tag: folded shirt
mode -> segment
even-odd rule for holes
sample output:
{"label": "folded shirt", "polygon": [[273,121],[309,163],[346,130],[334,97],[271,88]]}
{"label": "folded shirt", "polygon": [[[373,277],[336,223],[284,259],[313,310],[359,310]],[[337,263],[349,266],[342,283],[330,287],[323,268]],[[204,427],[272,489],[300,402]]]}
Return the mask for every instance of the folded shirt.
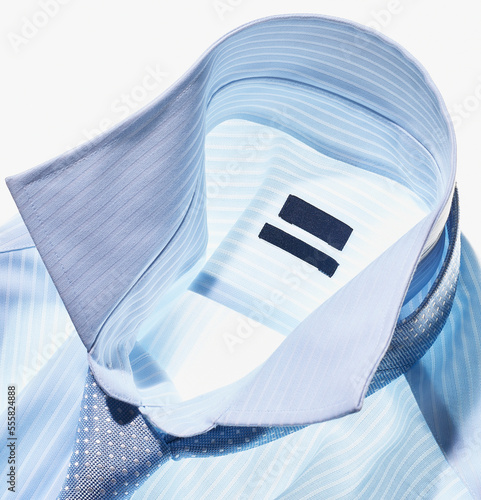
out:
{"label": "folded shirt", "polygon": [[[9,446],[1,463],[17,498],[65,499],[128,498],[140,499],[481,498],[481,409],[480,270],[474,253],[460,232],[454,133],[444,103],[426,71],[399,46],[375,32],[345,20],[311,15],[291,15],[261,19],[236,29],[214,44],[178,82],[151,104],[96,139],[38,167],[6,179],[21,215],[0,230],[0,290],[2,313],[1,376],[15,400],[4,398],[3,437]],[[14,434],[7,423],[12,405],[16,408]]]}

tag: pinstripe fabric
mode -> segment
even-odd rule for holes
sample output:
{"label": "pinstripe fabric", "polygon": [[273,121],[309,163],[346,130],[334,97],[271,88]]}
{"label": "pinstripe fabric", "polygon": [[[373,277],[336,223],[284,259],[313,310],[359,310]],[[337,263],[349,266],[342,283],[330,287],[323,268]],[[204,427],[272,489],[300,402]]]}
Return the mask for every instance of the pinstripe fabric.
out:
{"label": "pinstripe fabric", "polygon": [[[72,438],[75,434],[87,366],[82,350],[82,345],[77,336],[73,336],[62,345],[20,395],[17,401],[17,417],[16,422],[18,433],[17,460],[17,474],[18,480],[15,495],[6,489],[2,491],[2,498],[16,497],[22,499],[56,499],[64,480],[72,446]],[[2,447],[0,458],[5,476],[8,469],[6,448]],[[2,442],[6,443],[7,435],[6,424],[2,423]],[[2,421],[6,422],[6,412],[2,412]],[[20,330],[19,337],[23,336]]]}
{"label": "pinstripe fabric", "polygon": [[[2,376],[20,387],[18,498],[171,498],[329,498],[481,498],[481,447],[476,424],[481,414],[477,393],[481,352],[476,324],[481,316],[478,266],[468,244],[460,246],[453,132],[443,103],[428,75],[407,53],[379,35],[340,20],[310,16],[283,16],[247,24],[218,41],[164,96],[94,142],[7,181],[30,234],[17,219],[0,232],[0,295],[5,313],[1,340]],[[348,225],[353,231],[342,251],[278,216],[289,195],[297,197]],[[339,264],[331,278],[257,236],[267,222],[334,258]],[[149,443],[148,450],[136,446],[138,436]],[[85,420],[99,427],[79,426]],[[48,353],[35,362],[41,349]]]}
{"label": "pinstripe fabric", "polygon": [[461,271],[453,309],[446,324],[443,335],[426,354],[408,373],[407,379],[432,433],[452,464],[477,498],[481,496],[481,437],[479,423],[479,415],[481,404],[479,385],[481,377],[479,358],[481,351],[480,325],[481,321],[481,300],[479,278],[481,271],[476,257],[468,242],[462,238]]}
{"label": "pinstripe fabric", "polygon": [[[57,350],[74,332],[73,327],[53,283],[42,262],[19,217],[7,224],[0,241],[0,302],[1,306],[0,343],[0,376],[1,386],[5,387],[14,382],[19,390],[23,389],[27,384],[48,361]],[[10,332],[26,332],[20,345],[15,335],[11,335]],[[2,400],[0,410],[4,410],[7,402]]]}

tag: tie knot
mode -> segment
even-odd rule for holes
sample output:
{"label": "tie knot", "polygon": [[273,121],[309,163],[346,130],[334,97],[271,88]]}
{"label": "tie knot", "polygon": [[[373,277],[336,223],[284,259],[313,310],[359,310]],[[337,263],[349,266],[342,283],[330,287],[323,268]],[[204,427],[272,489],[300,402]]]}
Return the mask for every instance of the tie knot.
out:
{"label": "tie knot", "polygon": [[97,384],[90,370],[86,380],[79,419],[76,441],[68,470],[66,481],[62,490],[61,500],[81,500],[101,498],[114,498],[119,494],[124,498],[129,498],[135,489],[150,476],[151,472],[170,458],[168,448],[161,438],[153,434],[137,408],[107,396]]}

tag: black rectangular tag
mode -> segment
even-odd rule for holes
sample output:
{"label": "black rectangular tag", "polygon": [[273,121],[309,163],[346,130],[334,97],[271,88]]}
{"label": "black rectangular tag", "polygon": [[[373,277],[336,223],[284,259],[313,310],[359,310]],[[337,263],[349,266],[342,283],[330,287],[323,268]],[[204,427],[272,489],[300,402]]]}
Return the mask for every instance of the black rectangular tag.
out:
{"label": "black rectangular tag", "polygon": [[319,209],[307,202],[293,195],[289,195],[279,214],[282,219],[297,226],[324,241],[337,250],[343,249],[353,230],[351,227],[329,214]]}
{"label": "black rectangular tag", "polygon": [[332,258],[324,253],[301,240],[270,224],[266,223],[259,234],[260,238],[280,248],[314,266],[320,271],[330,277],[334,274],[339,264]]}

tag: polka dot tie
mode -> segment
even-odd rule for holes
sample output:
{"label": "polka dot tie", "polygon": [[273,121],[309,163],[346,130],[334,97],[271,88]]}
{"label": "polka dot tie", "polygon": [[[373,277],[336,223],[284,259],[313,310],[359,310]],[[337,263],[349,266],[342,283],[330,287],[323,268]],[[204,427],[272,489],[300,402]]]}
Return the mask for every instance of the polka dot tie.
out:
{"label": "polka dot tie", "polygon": [[109,397],[100,389],[89,369],[86,381],[73,453],[71,457],[65,482],[58,500],[82,500],[130,498],[138,487],[150,477],[156,469],[170,459],[177,460],[184,458],[191,458],[224,455],[255,447],[280,438],[300,429],[305,426],[279,427],[231,427],[219,426],[201,435],[187,438],[180,438],[166,434],[160,434],[152,430],[137,408]]}
{"label": "polka dot tie", "polygon": [[154,470],[168,460],[170,456],[167,445],[153,434],[137,408],[109,397],[98,386],[90,370],[86,382],[78,425],[76,440],[65,483],[59,498],[63,500],[72,500],[106,498],[129,498],[138,486],[147,479]]}

